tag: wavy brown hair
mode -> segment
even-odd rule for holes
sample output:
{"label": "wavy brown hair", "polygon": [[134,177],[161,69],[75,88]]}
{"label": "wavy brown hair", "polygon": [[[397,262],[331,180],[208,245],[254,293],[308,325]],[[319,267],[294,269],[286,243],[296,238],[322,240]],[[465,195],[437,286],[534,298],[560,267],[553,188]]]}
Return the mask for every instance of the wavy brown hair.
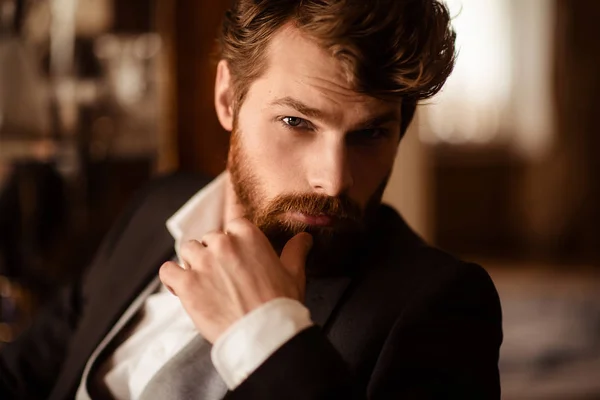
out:
{"label": "wavy brown hair", "polygon": [[289,23],[311,36],[341,62],[348,80],[357,92],[402,104],[402,134],[406,130],[413,116],[418,101],[432,96],[439,91],[452,71],[455,59],[455,34],[450,23],[451,19],[447,7],[438,0],[237,0],[226,14],[219,39],[220,59],[227,60],[232,76],[236,106],[241,105],[252,82],[263,74],[266,67],[265,55],[270,38],[283,26]]}

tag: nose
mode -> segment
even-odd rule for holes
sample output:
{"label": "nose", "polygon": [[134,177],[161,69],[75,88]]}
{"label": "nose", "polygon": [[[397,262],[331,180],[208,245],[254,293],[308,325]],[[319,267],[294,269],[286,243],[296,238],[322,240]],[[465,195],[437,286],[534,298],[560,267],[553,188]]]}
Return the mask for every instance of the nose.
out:
{"label": "nose", "polygon": [[316,150],[311,159],[309,182],[314,191],[318,193],[333,197],[338,196],[348,191],[353,184],[353,180],[351,168],[349,161],[348,150],[343,140],[341,142],[331,143],[324,145],[317,152]]}

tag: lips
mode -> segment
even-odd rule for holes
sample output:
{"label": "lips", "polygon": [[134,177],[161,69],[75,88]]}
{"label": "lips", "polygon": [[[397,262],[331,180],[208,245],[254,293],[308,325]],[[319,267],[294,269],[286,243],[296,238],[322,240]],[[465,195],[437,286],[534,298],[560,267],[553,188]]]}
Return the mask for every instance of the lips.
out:
{"label": "lips", "polygon": [[297,221],[308,225],[324,227],[328,227],[333,225],[335,220],[332,216],[322,214],[318,215],[313,215],[297,212],[290,212],[287,216],[292,219]]}

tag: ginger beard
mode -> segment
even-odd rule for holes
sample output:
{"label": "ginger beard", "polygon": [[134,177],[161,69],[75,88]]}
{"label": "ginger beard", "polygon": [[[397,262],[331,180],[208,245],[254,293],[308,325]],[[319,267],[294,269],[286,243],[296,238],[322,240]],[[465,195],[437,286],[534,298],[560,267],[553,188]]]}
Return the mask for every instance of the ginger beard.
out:
{"label": "ginger beard", "polygon": [[[261,188],[260,178],[254,172],[250,161],[244,151],[240,138],[241,133],[235,126],[232,134],[227,166],[233,188],[239,202],[244,209],[246,218],[256,225],[268,238],[276,252],[280,254],[287,241],[300,232],[309,232],[313,238],[313,245],[306,264],[307,275],[317,275],[343,272],[347,269],[346,264],[355,257],[356,252],[363,248],[366,241],[366,234],[379,206],[389,178],[389,173],[372,196],[364,210],[354,201],[345,195],[334,197],[313,193],[296,193],[282,194],[268,201]],[[334,221],[328,226],[314,226],[289,218],[289,212],[315,216],[328,216]]]}

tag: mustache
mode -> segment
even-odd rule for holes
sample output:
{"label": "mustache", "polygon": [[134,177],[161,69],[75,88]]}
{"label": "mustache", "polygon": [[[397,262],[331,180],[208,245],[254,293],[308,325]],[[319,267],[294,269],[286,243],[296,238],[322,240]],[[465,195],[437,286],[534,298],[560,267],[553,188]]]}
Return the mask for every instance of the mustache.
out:
{"label": "mustache", "polygon": [[331,217],[337,220],[358,221],[362,219],[363,213],[360,206],[354,201],[346,196],[338,196],[334,197],[325,195],[313,194],[289,194],[285,195],[280,195],[270,202],[265,213],[267,215],[278,215],[290,212],[298,212],[309,215],[323,215]]}

